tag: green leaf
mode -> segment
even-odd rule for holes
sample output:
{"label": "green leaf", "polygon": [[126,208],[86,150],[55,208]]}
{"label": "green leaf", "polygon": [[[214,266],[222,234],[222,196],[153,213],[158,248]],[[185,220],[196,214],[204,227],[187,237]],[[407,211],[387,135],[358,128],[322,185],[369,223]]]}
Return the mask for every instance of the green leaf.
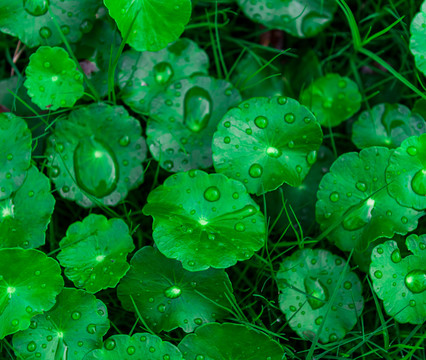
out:
{"label": "green leaf", "polygon": [[139,51],[157,51],[163,49],[170,43],[178,39],[183,32],[185,25],[189,22],[191,14],[191,0],[169,0],[165,2],[162,0],[104,0],[104,4],[108,8],[110,16],[116,21],[117,25],[126,41],[130,46]]}
{"label": "green leaf", "polygon": [[373,281],[373,288],[379,298],[383,300],[385,311],[397,321],[401,323],[422,324],[426,321],[426,235],[418,236],[414,234],[407,237],[406,242],[408,248],[412,254],[403,258],[396,242],[391,240],[374,248],[371,259],[370,274]]}
{"label": "green leaf", "polygon": [[161,93],[174,81],[189,77],[194,73],[207,74],[208,72],[209,60],[207,55],[194,41],[183,38],[169,45],[164,49],[157,52],[139,52],[132,50],[125,52],[121,57],[119,65],[118,81],[121,91],[121,97],[123,101],[135,111],[141,113],[148,113],[151,101],[154,96]]}
{"label": "green leaf", "polygon": [[7,335],[29,328],[31,318],[52,308],[55,303],[55,296],[60,293],[64,285],[59,264],[53,259],[48,257],[40,251],[31,249],[27,250],[15,248],[13,249],[0,249],[0,339],[2,339]]}
{"label": "green leaf", "polygon": [[349,251],[355,248],[358,252],[366,249],[369,243],[381,237],[391,238],[395,233],[404,235],[413,230],[417,227],[417,220],[424,214],[409,208],[400,206],[388,193],[385,177],[385,171],[392,151],[382,147],[371,147],[361,151],[359,154],[354,152],[343,154],[332,165],[329,173],[322,178],[317,196],[318,200],[316,206],[316,218],[321,226],[321,230],[329,232],[328,239],[336,244],[341,250]]}
{"label": "green leaf", "polygon": [[104,303],[93,295],[77,289],[66,288],[58,295],[56,304],[52,309],[32,319],[30,328],[22,332],[17,333],[13,338],[13,345],[16,352],[24,359],[57,359],[80,360],[89,352],[102,346],[102,338],[109,329],[109,323],[107,309]]}
{"label": "green leaf", "polygon": [[[317,249],[305,249],[297,251],[283,261],[277,274],[277,284],[280,291],[279,300],[280,308],[286,316],[290,326],[300,337],[312,340],[317,336],[321,343],[334,342],[343,338],[355,325],[364,308],[364,299],[362,295],[362,285],[357,275],[345,267],[346,261],[341,257],[333,254],[327,250]],[[335,297],[330,305],[333,293]]]}
{"label": "green leaf", "polygon": [[275,360],[284,360],[285,356],[284,351],[278,342],[263,333],[254,330],[245,325],[226,323],[222,324],[214,323],[210,323],[202,326],[196,329],[195,333],[186,335],[178,346],[183,355],[186,360],[224,360],[233,359],[256,360],[262,359]]}
{"label": "green leaf", "polygon": [[426,133],[419,136],[414,136],[407,139],[401,144],[401,147],[397,148],[390,158],[388,167],[386,170],[386,180],[388,184],[389,194],[396,199],[399,204],[418,210],[426,210]]}
{"label": "green leaf", "polygon": [[206,76],[194,76],[171,84],[166,91],[156,96],[151,103],[151,116],[147,126],[147,142],[154,159],[160,162],[160,166],[169,171],[177,172],[198,168],[207,168],[212,166],[212,152],[211,148],[213,136],[219,122],[228,109],[238,104],[241,100],[240,94],[229,82]]}
{"label": "green leaf", "polygon": [[50,222],[52,214],[54,210],[55,200],[51,192],[50,180],[33,165],[28,171],[23,185],[9,198],[0,201],[0,248],[22,247],[25,248],[36,248],[45,244],[45,233]]}
{"label": "green leaf", "polygon": [[106,288],[115,287],[121,278],[125,275],[129,268],[127,261],[127,254],[134,250],[134,246],[133,241],[129,233],[129,228],[123,220],[119,219],[108,219],[102,215],[91,214],[81,221],[70,225],[65,236],[61,241],[59,245],[61,250],[57,257],[60,263],[65,269],[65,274],[74,284],[77,288],[83,288],[89,292],[94,293]]}
{"label": "green leaf", "polygon": [[26,71],[27,79],[24,84],[32,101],[42,109],[56,110],[61,107],[73,107],[76,101],[83,96],[84,91],[82,74],[76,68],[77,65],[69,57],[68,53],[63,49],[58,47],[52,48],[53,47],[41,46],[35,53],[30,56],[30,61]]}
{"label": "green leaf", "polygon": [[168,342],[162,341],[160,337],[147,333],[137,333],[132,336],[126,335],[113,335],[104,342],[104,347],[101,349],[97,349],[87,354],[84,358],[84,360],[114,360],[118,359],[123,360],[144,359],[157,360],[182,360],[182,355],[179,350],[175,346]]}
{"label": "green leaf", "polygon": [[49,174],[60,194],[64,198],[75,201],[83,207],[92,207],[99,204],[110,206],[116,205],[127,196],[128,191],[140,185],[143,181],[143,169],[142,164],[146,156],[146,144],[144,139],[141,135],[141,126],[139,121],[129,115],[127,111],[121,106],[111,106],[100,103],[96,103],[75,110],[66,118],[61,118],[57,120],[55,129],[48,141],[46,153],[50,169]]}
{"label": "green leaf", "polygon": [[142,212],[146,215],[150,215],[154,218],[153,229],[153,238],[159,250],[167,257],[181,261],[184,268],[190,271],[200,271],[210,268],[225,268],[235,265],[237,261],[247,260],[265,244],[265,220],[257,205],[250,197],[242,183],[228,178],[221,174],[208,174],[199,170],[192,170],[185,173],[178,173],[167,178],[163,185],[159,186],[150,193]]}
{"label": "green leaf", "polygon": [[317,79],[313,82],[307,88],[303,90],[300,96],[300,102],[311,110],[317,118],[321,125],[335,127],[352,116],[360,109],[362,96],[359,92],[358,85],[347,77],[342,77],[338,74],[327,74],[327,75]]}
{"label": "green leaf", "polygon": [[165,331],[170,331],[179,327],[186,332],[191,332],[201,324],[224,318],[228,313],[224,308],[232,308],[226,296],[232,295],[232,285],[225,270],[208,269],[200,272],[191,272],[182,268],[182,264],[178,261],[164,257],[157,249],[148,246],[139,250],[133,257],[131,261],[131,269],[121,281],[117,290],[118,296],[124,308],[129,311],[138,312],[148,326],[156,332]]}
{"label": "green leaf", "polygon": [[68,0],[64,1],[60,0],[0,0],[0,30],[5,33],[16,36],[25,44],[30,47],[35,47],[41,45],[49,45],[54,46],[62,43],[62,39],[53,19],[57,21],[63,34],[69,42],[73,43],[77,42],[81,39],[82,35],[90,31],[97,11],[101,4],[99,0]]}
{"label": "green leaf", "polygon": [[26,170],[30,167],[31,153],[31,133],[27,126],[26,122],[22,119],[10,113],[0,113],[0,201],[10,197],[12,193],[18,189],[25,180]]}
{"label": "green leaf", "polygon": [[421,6],[420,12],[415,15],[410,25],[410,32],[411,34],[409,46],[411,52],[414,57],[415,63],[417,68],[424,74],[426,74],[426,40],[425,36],[426,32],[426,2],[424,1]]}
{"label": "green leaf", "polygon": [[253,98],[242,103],[237,107],[230,110],[223,118],[214,136],[213,145],[213,160],[216,171],[243,182],[250,193],[261,194],[275,189],[284,183],[294,186],[299,186],[316,160],[318,150],[322,142],[322,129],[311,112],[295,100],[284,97],[274,97],[270,98]]}
{"label": "green leaf", "polygon": [[301,38],[312,37],[319,33],[330,23],[337,8],[337,3],[333,0],[267,0],[254,1],[252,0],[236,0],[243,11],[250,19],[263,25],[271,29],[278,29],[283,30],[294,36]]}
{"label": "green leaf", "polygon": [[400,104],[391,104],[385,103],[376,105],[369,111],[365,111],[360,114],[357,121],[354,122],[353,127],[352,141],[360,149],[366,148],[372,146],[382,146],[390,148],[395,148],[401,145],[402,141],[411,136],[420,135],[426,132],[425,122],[422,116],[414,112],[405,106]]}

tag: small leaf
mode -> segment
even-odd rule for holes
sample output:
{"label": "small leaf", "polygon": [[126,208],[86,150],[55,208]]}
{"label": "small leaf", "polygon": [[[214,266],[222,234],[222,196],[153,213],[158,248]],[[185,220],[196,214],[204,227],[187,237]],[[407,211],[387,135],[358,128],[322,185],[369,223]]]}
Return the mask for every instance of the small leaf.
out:
{"label": "small leaf", "polygon": [[372,146],[382,146],[390,148],[396,148],[408,137],[416,135],[420,135],[426,132],[425,122],[421,115],[410,111],[406,106],[399,104],[389,104],[385,103],[374,106],[369,112],[368,110],[361,113],[357,121],[354,122],[353,127],[352,141],[360,149],[366,148]]}
{"label": "small leaf", "polygon": [[189,77],[194,73],[201,74],[207,74],[209,62],[207,54],[193,41],[185,38],[181,38],[164,49],[157,52],[139,52],[132,50],[123,53],[120,60],[119,67],[118,83],[122,92],[121,95],[122,100],[135,111],[141,113],[148,113],[150,109],[150,104],[153,97],[161,93],[174,81]]}
{"label": "small leaf", "polygon": [[0,248],[20,247],[27,248],[36,248],[45,244],[45,233],[49,224],[54,210],[55,200],[51,192],[50,180],[33,165],[28,171],[24,183],[11,197],[4,200],[0,200]]}
{"label": "small leaf", "polygon": [[417,221],[423,214],[412,209],[401,206],[388,194],[385,176],[385,172],[391,153],[389,149],[381,147],[370,147],[358,153],[346,153],[339,157],[332,165],[329,173],[322,178],[317,196],[318,200],[316,206],[316,218],[321,227],[321,231],[327,231],[329,240],[335,243],[341,250],[349,251],[354,248],[358,251],[364,251],[372,241],[382,237],[390,238],[397,234],[405,235],[417,227]]}
{"label": "small leaf", "polygon": [[278,342],[275,341],[264,333],[256,331],[244,325],[227,323],[221,324],[215,323],[211,323],[202,326],[196,329],[195,333],[186,335],[178,346],[186,360],[199,360],[203,359],[208,360],[212,359],[217,360],[239,359],[250,360],[268,359],[269,360],[285,360],[285,356],[284,351]]}
{"label": "small leaf", "polygon": [[352,116],[360,109],[361,103],[361,95],[359,92],[358,85],[347,77],[342,77],[338,74],[330,74],[317,79],[309,86],[303,90],[300,96],[300,102],[311,110],[321,124],[326,127],[330,126],[333,127],[338,125]]}
{"label": "small leaf", "polygon": [[94,293],[106,288],[115,287],[128,270],[129,266],[126,260],[128,253],[134,250],[134,246],[133,241],[129,233],[129,229],[125,222],[120,219],[112,219],[108,220],[102,215],[91,214],[81,222],[77,222],[71,225],[67,231],[66,237],[62,239],[59,245],[61,250],[57,257],[60,263],[65,268],[65,275],[79,288],[83,288],[89,292]]}
{"label": "small leaf", "polygon": [[56,304],[52,309],[32,319],[30,328],[22,332],[17,333],[13,338],[13,345],[16,352],[24,359],[56,359],[81,360],[88,352],[102,347],[102,338],[109,329],[109,323],[106,305],[94,296],[81,290],[65,288],[58,296]]}
{"label": "small leaf", "polygon": [[229,82],[206,76],[194,76],[171,84],[166,91],[156,96],[151,103],[151,116],[147,126],[147,142],[154,159],[160,161],[160,166],[169,171],[177,172],[198,168],[209,168],[212,164],[211,146],[214,133],[220,120],[230,107],[237,105],[241,100],[240,94]]}
{"label": "small leaf", "polygon": [[272,29],[280,29],[285,31],[294,36],[301,38],[312,37],[321,32],[330,22],[333,18],[333,15],[337,9],[337,3],[333,0],[271,0],[267,1],[237,0],[238,4],[246,15],[252,20]]}
{"label": "small leaf", "polygon": [[61,291],[64,285],[59,264],[53,259],[48,257],[40,251],[31,249],[27,250],[15,248],[13,249],[0,249],[0,339],[2,339],[7,335],[26,329],[30,326],[30,321],[34,316],[42,313],[50,309],[54,306],[56,297]]}
{"label": "small leaf", "polygon": [[169,0],[165,2],[161,0],[104,0],[105,6],[108,8],[110,16],[115,20],[124,38],[128,35],[127,42],[130,46],[139,51],[157,51],[163,49],[170,43],[178,39],[182,33],[191,16],[191,0]]}
{"label": "small leaf", "polygon": [[27,126],[26,122],[22,119],[10,113],[0,113],[0,201],[10,197],[12,193],[18,189],[24,182],[26,174],[26,170],[30,167],[31,153],[31,133]]}
{"label": "small leaf", "polygon": [[166,258],[156,249],[148,246],[139,250],[133,257],[131,261],[131,269],[121,281],[117,290],[119,299],[126,310],[136,311],[135,306],[140,314],[151,329],[157,332],[164,331],[170,331],[179,327],[186,332],[191,332],[197,327],[204,323],[215,321],[229,315],[225,308],[232,309],[231,303],[227,300],[227,296],[232,296],[232,286],[227,274],[224,270],[209,269],[201,272],[191,272],[182,268],[182,264],[178,261]]}
{"label": "small leaf", "polygon": [[284,97],[274,97],[270,98],[253,98],[242,103],[237,107],[229,110],[223,118],[214,136],[213,145],[213,160],[216,171],[224,174],[245,184],[249,192],[259,195],[275,189],[284,183],[294,186],[299,186],[316,160],[316,154],[322,142],[322,129],[311,112],[295,100]]}
{"label": "small leaf", "polygon": [[69,58],[68,54],[64,49],[57,47],[53,48],[45,46],[41,46],[35,53],[30,56],[30,62],[26,70],[27,79],[24,84],[32,101],[42,109],[56,110],[61,107],[73,107],[76,101],[83,96],[84,91],[82,74],[76,69],[77,65]]}
{"label": "small leaf", "polygon": [[392,154],[389,160],[389,165],[386,170],[386,180],[388,184],[389,193],[397,202],[403,206],[410,207],[417,210],[426,210],[426,133],[419,136],[414,136],[407,139]]}
{"label": "small leaf", "polygon": [[407,237],[406,242],[408,249],[412,252],[409,256],[402,258],[400,250],[395,241],[388,241],[375,247],[371,257],[370,275],[373,281],[373,288],[379,298],[383,300],[385,311],[397,321],[401,323],[423,324],[426,320],[426,235],[418,236],[414,234]]}
{"label": "small leaf", "polygon": [[238,261],[246,260],[252,257],[253,253],[261,248],[265,241],[265,220],[257,205],[250,197],[242,183],[232,180],[221,174],[208,174],[199,170],[190,170],[189,172],[172,175],[160,186],[155,189],[149,194],[147,203],[143,209],[144,215],[150,215],[154,218],[153,229],[153,238],[159,250],[167,257],[181,261],[184,269],[191,271],[200,271],[210,268],[226,268],[233,265]]}
{"label": "small leaf", "polygon": [[[280,307],[289,322],[290,327],[301,337],[312,340],[317,336],[321,343],[334,342],[343,338],[355,325],[363,310],[364,302],[361,283],[357,275],[347,268],[344,272],[345,263],[344,259],[326,250],[318,249],[305,249],[297,251],[283,261],[277,275],[278,287],[280,291],[279,301]],[[333,303],[329,305],[332,295],[336,293]],[[341,285],[337,287],[338,280]],[[323,329],[319,332],[321,325]]]}
{"label": "small leaf", "polygon": [[54,133],[48,140],[48,144],[46,152],[50,169],[50,177],[63,198],[76,201],[80,206],[91,207],[100,204],[111,206],[117,205],[120,201],[126,197],[129,190],[135,188],[143,182],[143,169],[142,164],[146,156],[146,144],[144,139],[141,135],[142,129],[139,121],[129,115],[122,106],[110,106],[99,102],[91,105],[74,110],[67,118],[62,118],[57,121]]}
{"label": "small leaf", "polygon": [[136,333],[131,336],[127,335],[114,335],[104,341],[104,345],[102,349],[96,349],[86,355],[83,360],[114,360],[118,359],[123,360],[144,359],[157,360],[182,360],[182,355],[177,347],[166,341],[162,341],[160,337],[147,333]]}

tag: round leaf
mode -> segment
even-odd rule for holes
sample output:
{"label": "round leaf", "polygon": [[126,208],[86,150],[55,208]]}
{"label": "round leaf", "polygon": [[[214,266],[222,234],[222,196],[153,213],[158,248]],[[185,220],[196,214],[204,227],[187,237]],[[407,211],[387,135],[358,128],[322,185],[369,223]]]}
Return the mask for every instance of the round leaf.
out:
{"label": "round leaf", "polygon": [[338,74],[329,74],[317,79],[300,94],[300,102],[311,110],[317,118],[321,125],[334,127],[346,120],[356,113],[360,108],[362,98],[356,83],[346,77],[342,77]]}
{"label": "round leaf", "polygon": [[175,346],[168,342],[162,341],[160,337],[147,333],[137,333],[132,336],[126,335],[113,335],[104,342],[104,347],[101,349],[97,349],[87,354],[84,358],[84,360],[114,360],[118,359],[123,360],[146,359],[155,360],[182,360],[182,355],[178,349]]}
{"label": "round leaf", "polygon": [[[290,327],[301,337],[313,340],[316,335],[321,343],[334,342],[343,338],[355,325],[362,312],[364,305],[361,282],[355,273],[349,271],[348,266],[345,270],[345,260],[339,256],[335,255],[328,251],[319,249],[306,249],[297,251],[283,261],[277,275],[278,287],[280,291],[279,302],[281,308],[289,322]],[[329,303],[334,295],[333,302]]]}
{"label": "round leaf", "polygon": [[397,148],[390,158],[388,167],[386,170],[386,180],[388,184],[389,194],[397,200],[399,204],[419,210],[426,210],[426,134],[416,137],[411,137],[405,140],[401,145],[401,147]]}
{"label": "round leaf", "polygon": [[30,166],[31,154],[31,133],[27,126],[26,122],[22,119],[10,113],[0,113],[0,201],[7,198],[22,185],[25,179],[26,171]]}
{"label": "round leaf", "polygon": [[143,183],[143,169],[142,164],[146,156],[146,143],[142,136],[140,122],[130,116],[122,106],[114,106],[98,103],[75,110],[66,118],[62,118],[57,121],[54,133],[49,139],[46,154],[49,161],[50,176],[63,198],[74,200],[81,206],[90,207],[100,204],[114,206],[127,196],[128,191]]}
{"label": "round leaf", "polygon": [[417,221],[423,214],[412,209],[401,206],[388,194],[385,177],[385,170],[391,153],[389,149],[381,147],[370,147],[358,153],[347,153],[339,157],[332,165],[329,173],[322,178],[317,196],[318,200],[316,206],[316,218],[321,226],[321,230],[327,231],[328,239],[334,242],[341,250],[349,251],[355,248],[358,252],[366,249],[369,243],[381,237],[391,238],[395,233],[404,235],[413,230],[417,227]]}
{"label": "round leaf", "polygon": [[263,333],[254,330],[244,325],[225,323],[226,324],[210,323],[197,328],[194,334],[188,334],[180,343],[178,347],[186,360],[224,360],[233,359],[256,360],[262,359],[275,360],[281,360],[285,359],[284,351],[281,347],[279,343],[273,340],[268,336]]}
{"label": "round leaf", "polygon": [[397,243],[394,241],[388,241],[374,248],[371,258],[370,275],[373,281],[373,288],[379,298],[383,300],[386,312],[396,320],[401,323],[422,324],[426,321],[426,235],[419,236],[415,235],[410,235],[406,240],[407,247],[413,254],[402,259]]}
{"label": "round leaf", "polygon": [[83,96],[84,91],[82,74],[76,68],[76,64],[69,57],[67,53],[64,49],[57,47],[53,48],[45,46],[41,46],[34,54],[30,56],[30,62],[26,70],[27,79],[24,84],[32,101],[42,109],[56,110],[61,107],[73,107],[76,101]]}
{"label": "round leaf", "polygon": [[53,259],[48,257],[40,251],[31,249],[27,250],[15,248],[16,249],[0,249],[0,340],[6,336],[28,328],[32,317],[50,309],[55,303],[55,299],[58,293],[60,293],[64,285],[59,264]]}
{"label": "round leaf", "polygon": [[245,14],[252,20],[272,29],[278,29],[283,30],[294,36],[301,38],[310,37],[314,36],[319,33],[330,23],[337,8],[337,3],[333,0],[259,0],[255,1],[251,0],[236,0]]}
{"label": "round leaf", "polygon": [[24,359],[56,359],[79,360],[92,350],[102,347],[102,338],[109,329],[109,323],[106,306],[94,296],[81,290],[66,288],[58,295],[56,304],[51,310],[37,316],[32,319],[30,328],[22,332],[17,333],[13,338],[13,345],[17,353]]}
{"label": "round leaf", "polygon": [[421,6],[420,12],[415,15],[410,25],[410,32],[411,34],[409,47],[411,52],[413,55],[415,60],[416,66],[423,74],[426,74],[426,37],[425,39],[426,31],[426,1],[424,1]]}
{"label": "round leaf", "polygon": [[416,113],[412,113],[406,106],[399,104],[389,104],[385,103],[374,106],[371,110],[362,112],[353,125],[353,129],[352,140],[356,146],[360,149],[366,148],[372,146],[382,146],[390,148],[396,148],[408,137],[416,135],[420,135],[426,132],[425,122],[422,116]]}
{"label": "round leaf", "polygon": [[158,248],[165,256],[182,261],[182,265],[186,270],[197,271],[213,268],[225,268],[235,265],[237,261],[246,260],[262,247],[265,241],[265,220],[257,204],[252,200],[242,184],[221,174],[210,174],[197,170],[190,170],[189,172],[172,175],[165,182],[150,193],[143,211],[144,215],[150,215],[154,218],[153,229],[153,238]]}
{"label": "round leaf", "polygon": [[119,66],[118,83],[120,87],[122,100],[135,111],[141,113],[148,113],[150,104],[153,97],[162,92],[173,82],[180,79],[189,77],[195,73],[204,74],[208,73],[209,60],[207,55],[194,41],[184,38],[182,38],[171,44],[164,49],[157,52],[139,52],[132,50],[125,52],[121,57]]}
{"label": "round leaf", "polygon": [[178,39],[183,32],[185,26],[189,21],[191,14],[191,0],[169,0],[165,2],[161,0],[104,0],[105,6],[108,8],[110,16],[115,20],[119,29],[129,45],[139,51],[157,51],[163,49],[170,43]]}
{"label": "round leaf", "polygon": [[226,296],[232,295],[232,285],[224,270],[209,269],[201,272],[191,272],[182,268],[182,264],[178,261],[164,257],[158,250],[151,247],[144,247],[135,254],[131,261],[131,269],[121,281],[118,287],[118,296],[124,308],[130,311],[138,311],[150,328],[157,332],[164,331],[170,331],[179,327],[186,332],[191,332],[199,325],[225,317],[229,313],[223,309],[232,307]]}
{"label": "round leaf", "polygon": [[299,186],[316,160],[318,150],[322,142],[322,129],[311,112],[295,100],[284,97],[274,97],[270,98],[253,98],[242,103],[237,107],[230,110],[223,118],[214,136],[213,145],[213,160],[216,171],[243,182],[250,193],[261,194],[275,189],[284,183],[294,186]]}
{"label": "round leaf", "polygon": [[57,257],[60,263],[65,268],[65,275],[74,283],[76,287],[83,288],[89,292],[94,293],[107,288],[116,286],[121,278],[125,275],[129,268],[127,261],[127,254],[134,250],[134,246],[133,241],[129,233],[129,228],[123,220],[119,219],[114,219],[108,220],[102,215],[91,214],[81,222],[77,222],[71,225],[67,230],[66,237],[61,240],[60,245],[61,251]]}
{"label": "round leaf", "polygon": [[98,0],[30,0],[0,0],[0,30],[6,33],[17,37],[25,44],[30,47],[35,47],[41,45],[58,45],[63,42],[60,33],[55,24],[54,19],[59,24],[62,34],[66,37],[67,41],[73,43],[77,42],[81,39],[82,35],[90,31],[97,11],[101,4]]}
{"label": "round leaf", "polygon": [[45,244],[45,233],[50,222],[54,208],[55,200],[51,193],[50,181],[44,174],[39,172],[35,166],[32,166],[27,173],[26,179],[23,184],[11,197],[4,200],[0,200],[0,248],[20,247],[27,248],[36,248]]}
{"label": "round leaf", "polygon": [[213,135],[220,120],[230,107],[237,105],[241,100],[240,94],[230,83],[224,80],[219,80],[206,76],[196,76],[178,81],[169,86],[167,90],[154,98],[151,104],[151,116],[147,126],[147,142],[154,159],[160,162],[160,166],[169,171],[177,172],[189,170],[195,168],[209,168],[212,164],[212,157],[211,148]]}

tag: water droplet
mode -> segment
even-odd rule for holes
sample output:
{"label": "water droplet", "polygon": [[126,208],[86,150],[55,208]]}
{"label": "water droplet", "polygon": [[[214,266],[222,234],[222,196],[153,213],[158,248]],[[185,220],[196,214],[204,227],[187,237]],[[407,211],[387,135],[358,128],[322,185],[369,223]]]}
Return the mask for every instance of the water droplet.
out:
{"label": "water droplet", "polygon": [[37,327],[37,322],[35,321],[31,321],[30,324],[30,328],[32,329],[36,329]]}
{"label": "water droplet", "polygon": [[130,141],[130,137],[126,135],[121,138],[120,138],[119,142],[120,146],[125,147],[129,145]]}
{"label": "water droplet", "polygon": [[408,218],[404,216],[402,218],[401,216],[401,221],[403,224],[407,224],[408,222]]}
{"label": "water droplet", "polygon": [[48,10],[49,5],[49,1],[47,0],[23,0],[23,4],[25,11],[29,14],[33,16],[40,16],[46,14]]}
{"label": "water droplet", "polygon": [[329,99],[331,98],[324,100],[322,104],[323,107],[327,109],[330,109],[332,107],[333,103],[333,99]]}
{"label": "water droplet", "polygon": [[345,281],[343,285],[345,289],[350,290],[352,287],[352,283],[348,281]]}
{"label": "water droplet", "polygon": [[51,30],[47,27],[43,27],[39,30],[39,34],[42,38],[46,39],[50,38],[52,34]]}
{"label": "water droplet", "polygon": [[312,308],[314,310],[322,307],[329,298],[328,293],[328,289],[319,279],[309,276],[304,279],[304,283],[305,289],[307,294],[313,296],[307,298],[308,302]]}
{"label": "water droplet", "polygon": [[379,279],[381,279],[383,277],[383,273],[379,270],[378,270],[374,272],[374,276]]}
{"label": "water droplet", "polygon": [[186,93],[184,101],[184,123],[191,131],[195,132],[199,132],[207,126],[210,119],[213,108],[212,100],[208,92],[204,89],[197,86],[194,86]]}
{"label": "water droplet", "polygon": [[311,151],[307,156],[307,161],[309,165],[313,165],[316,162],[318,154],[317,151]]}
{"label": "water droplet", "polygon": [[338,338],[336,334],[331,334],[329,337],[330,342],[334,342],[337,341]]}
{"label": "water droplet", "polygon": [[409,146],[406,151],[407,151],[408,154],[412,156],[416,156],[417,154],[417,148],[414,146]]}
{"label": "water droplet", "polygon": [[112,193],[115,189],[117,185],[119,175],[118,164],[114,153],[107,145],[96,139],[92,136],[81,140],[75,150],[74,155],[74,166],[76,181],[80,188],[90,194],[98,198],[102,198]]}
{"label": "water droplet", "polygon": [[331,192],[329,199],[330,197],[330,201],[335,202],[337,202],[338,201],[340,197],[338,193],[337,192],[333,192],[332,194]]}
{"label": "water droplet", "polygon": [[127,353],[130,355],[132,355],[136,352],[136,348],[133,346],[129,346],[127,349]]}
{"label": "water droplet", "polygon": [[408,289],[413,293],[421,293],[425,291],[426,289],[426,271],[424,270],[416,269],[411,271],[406,275],[405,280],[405,284]]}
{"label": "water droplet", "polygon": [[278,104],[283,105],[285,105],[286,104],[288,100],[287,97],[281,96],[277,99]]}
{"label": "water droplet", "polygon": [[51,178],[55,178],[59,176],[60,172],[60,171],[59,167],[55,166],[52,166],[49,170],[49,175]]}
{"label": "water droplet", "polygon": [[182,291],[178,286],[174,285],[169,287],[164,291],[164,295],[168,298],[171,299],[175,299],[181,296],[182,292]]}
{"label": "water droplet", "polygon": [[254,164],[252,164],[249,169],[249,175],[253,178],[258,178],[262,176],[263,172],[263,170],[262,166],[256,163]]}
{"label": "water droplet", "polygon": [[277,148],[273,147],[268,147],[266,151],[269,156],[275,158],[277,158],[281,156],[282,154],[281,150]]}
{"label": "water droplet", "polygon": [[323,316],[320,316],[315,319],[315,323],[316,325],[320,325],[321,324],[323,320]]}
{"label": "water droplet", "polygon": [[203,322],[201,318],[196,318],[195,320],[194,318],[194,323],[197,325],[201,325]]}
{"label": "water droplet", "polygon": [[212,202],[218,201],[220,198],[221,194],[219,190],[216,186],[210,186],[205,190],[204,195],[205,200]]}
{"label": "water droplet", "polygon": [[372,216],[371,213],[374,207],[375,202],[372,198],[367,200],[351,208],[349,214],[344,218],[343,223],[343,227],[347,230],[352,231],[360,229],[366,225],[370,220]]}
{"label": "water droplet", "polygon": [[169,63],[167,62],[160,62],[154,66],[154,77],[156,82],[160,85],[164,85],[170,82],[170,81],[174,75],[173,69]]}
{"label": "water droplet", "polygon": [[11,321],[11,325],[14,327],[17,327],[19,324],[19,320],[17,319],[15,319]]}
{"label": "water droplet", "polygon": [[90,334],[95,334],[96,332],[96,325],[94,324],[89,324],[87,327],[87,332]]}
{"label": "water droplet", "polygon": [[203,360],[206,358],[202,355],[197,355],[195,359],[196,360]]}
{"label": "water droplet", "polygon": [[91,20],[85,19],[85,21],[84,19],[80,25],[80,31],[84,34],[88,33],[92,30],[93,26],[93,24]]}
{"label": "water droplet", "polygon": [[60,27],[61,30],[64,35],[68,35],[70,32],[70,27],[66,25],[64,25]]}
{"label": "water droplet", "polygon": [[226,136],[224,139],[224,143],[229,144],[231,141],[230,137]]}
{"label": "water droplet", "polygon": [[239,222],[235,224],[234,229],[238,232],[244,232],[245,230],[245,225],[243,223]]}
{"label": "water droplet", "polygon": [[399,249],[395,249],[392,253],[391,256],[391,260],[395,263],[399,263],[401,260],[401,255]]}
{"label": "water droplet", "polygon": [[364,192],[367,190],[367,185],[363,182],[357,182],[356,185],[356,187],[359,191]]}
{"label": "water droplet", "polygon": [[157,309],[160,313],[164,313],[166,309],[166,306],[163,304],[159,304],[161,305],[158,305]]}
{"label": "water droplet", "polygon": [[26,308],[26,312],[30,313],[34,310],[29,306],[27,306]]}
{"label": "water droplet", "polygon": [[79,320],[81,316],[81,313],[77,311],[73,312],[71,316],[73,320]]}
{"label": "water droplet", "polygon": [[422,169],[416,173],[411,182],[411,186],[414,192],[419,195],[422,196],[426,196],[426,169]]}
{"label": "water droplet", "polygon": [[265,129],[268,125],[268,119],[266,117],[262,116],[259,116],[255,118],[254,122],[257,127],[261,129]]}
{"label": "water droplet", "polygon": [[37,345],[34,341],[30,341],[32,342],[29,342],[27,346],[27,350],[30,352],[34,352],[36,350],[37,346]]}
{"label": "water droplet", "polygon": [[155,348],[151,346],[149,349],[149,350],[151,353],[155,352]]}
{"label": "water droplet", "polygon": [[295,115],[292,113],[288,113],[284,116],[284,120],[288,123],[291,124],[295,122]]}

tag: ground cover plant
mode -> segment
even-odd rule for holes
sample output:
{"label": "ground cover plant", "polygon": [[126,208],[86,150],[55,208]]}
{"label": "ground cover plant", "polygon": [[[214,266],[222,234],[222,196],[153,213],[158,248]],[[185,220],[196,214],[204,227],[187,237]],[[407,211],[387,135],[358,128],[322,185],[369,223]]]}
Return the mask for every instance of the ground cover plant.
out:
{"label": "ground cover plant", "polygon": [[0,0],[0,359],[93,360],[123,359],[154,360],[425,359],[426,281],[426,1],[418,0],[77,0]]}

